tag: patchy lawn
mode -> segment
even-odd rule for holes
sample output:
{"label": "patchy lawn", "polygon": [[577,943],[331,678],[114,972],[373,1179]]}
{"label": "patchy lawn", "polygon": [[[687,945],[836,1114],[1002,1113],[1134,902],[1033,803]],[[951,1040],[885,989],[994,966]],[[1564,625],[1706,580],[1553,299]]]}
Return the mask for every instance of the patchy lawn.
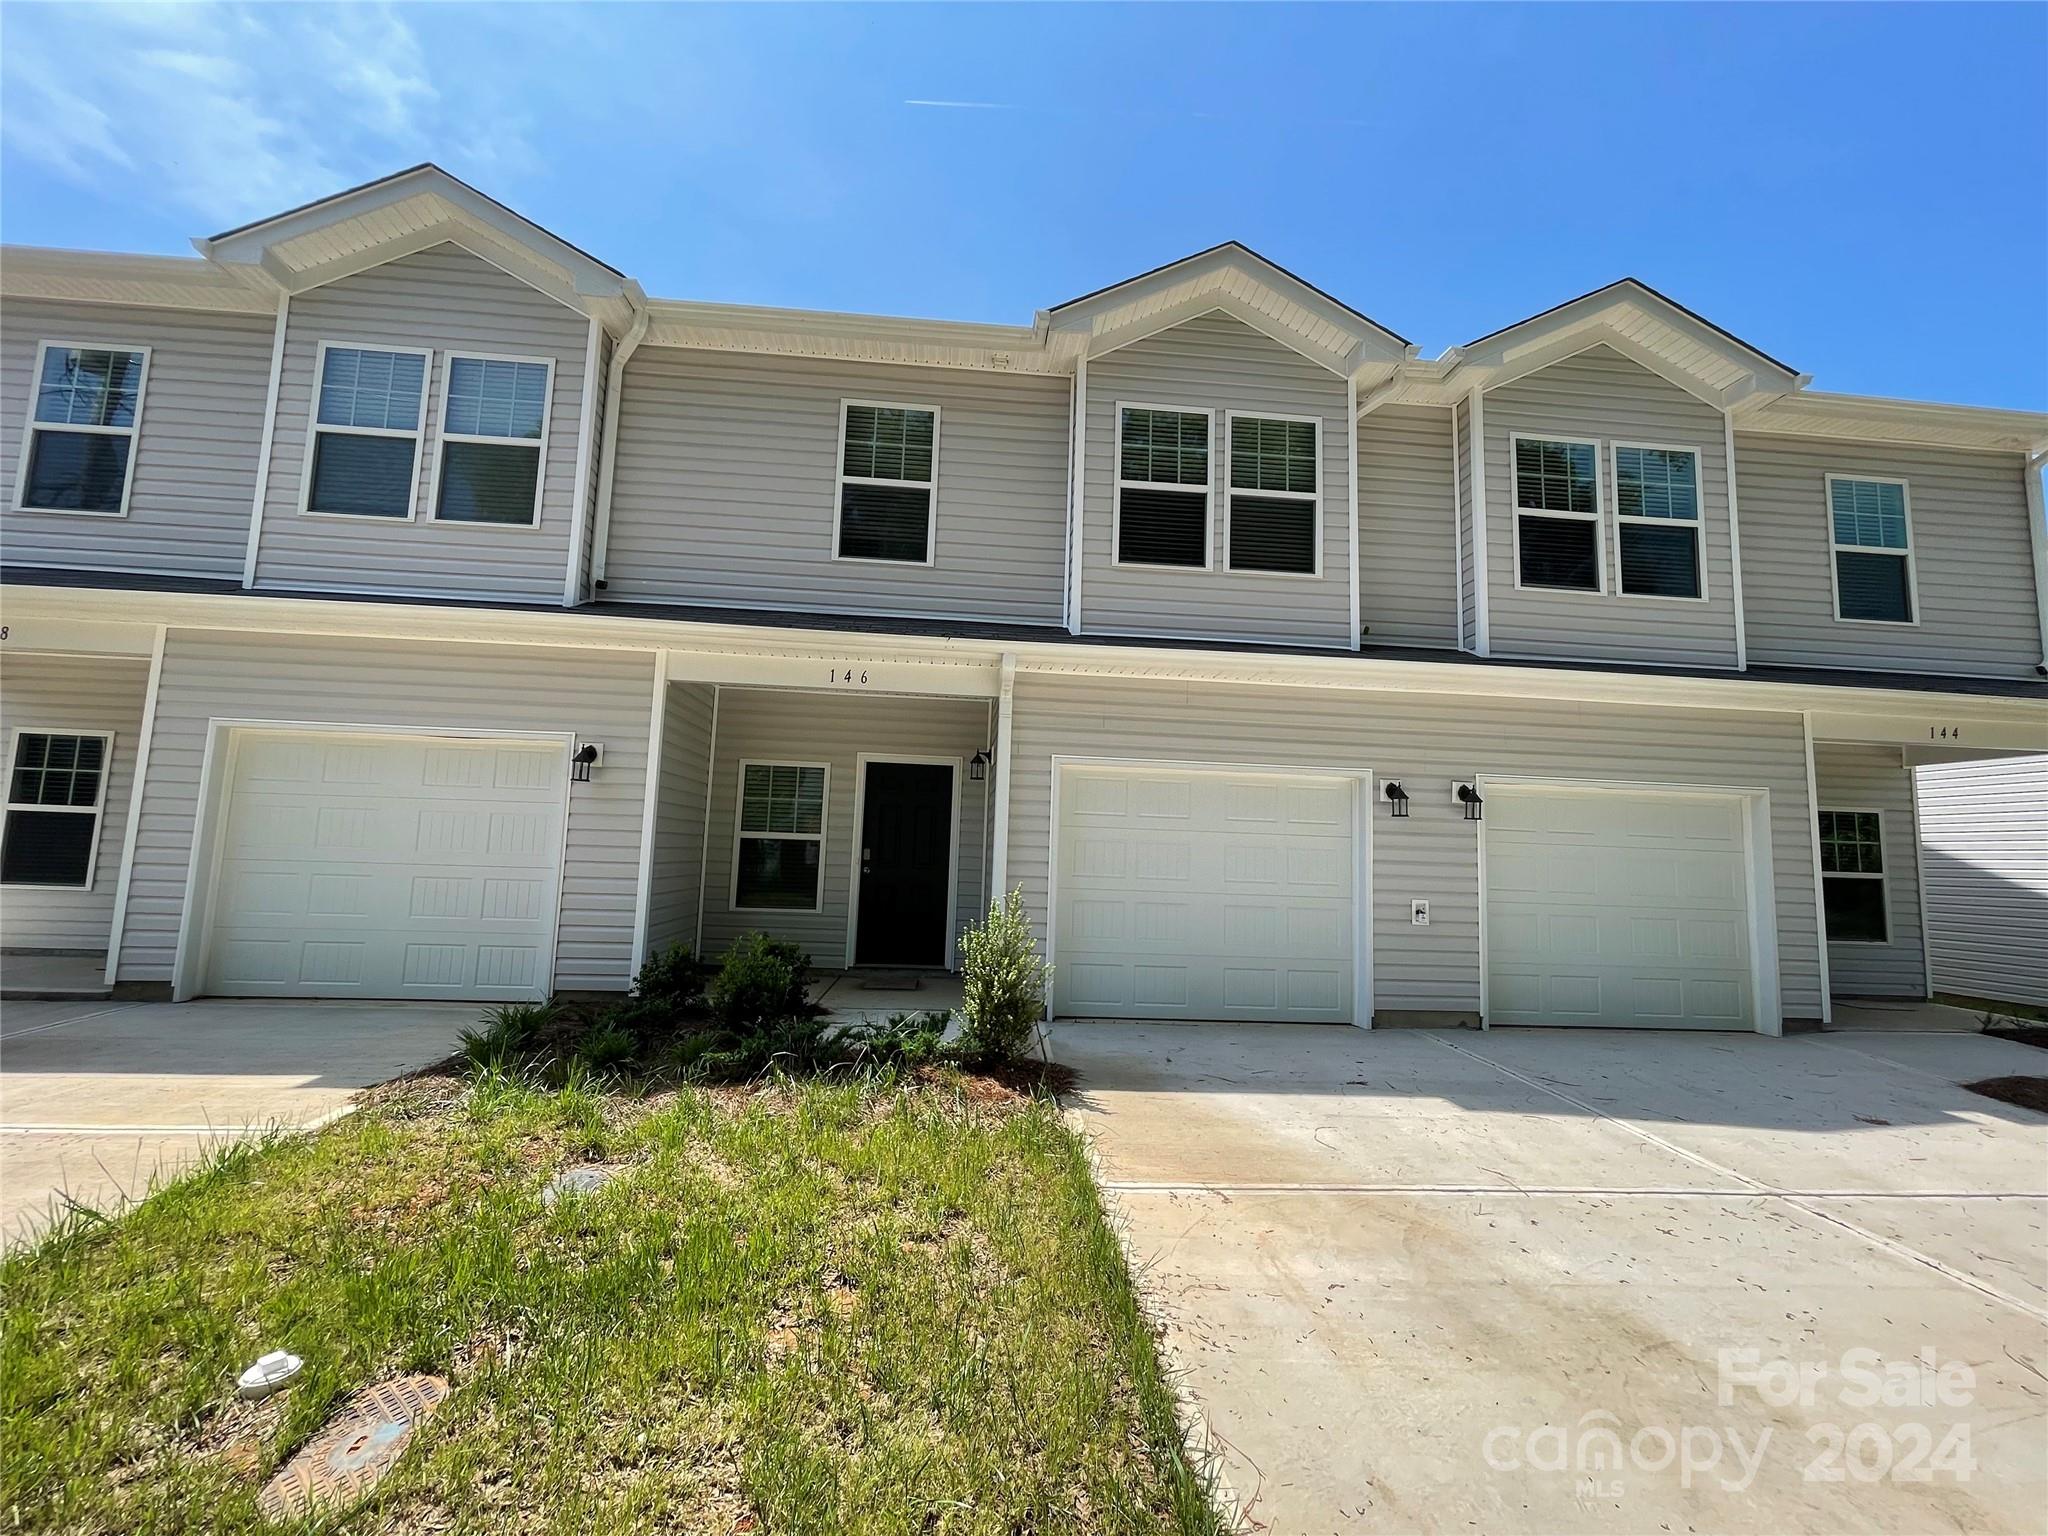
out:
{"label": "patchy lawn", "polygon": [[[5,1529],[143,1532],[256,1529],[260,1485],[355,1390],[402,1371],[440,1373],[454,1390],[371,1501],[315,1528],[352,1531],[795,1532],[1222,1529],[1176,1430],[1170,1397],[1078,1143],[1053,1106],[976,1079],[935,1072],[914,1083],[791,1084],[634,1097],[430,1076],[402,1084],[315,1137],[238,1147],[114,1223],[80,1223],[0,1267],[0,1517]],[[306,1358],[298,1384],[262,1405],[235,1401],[236,1372],[272,1347]],[[601,1191],[542,1204],[551,1174],[589,1160],[624,1166]]]}

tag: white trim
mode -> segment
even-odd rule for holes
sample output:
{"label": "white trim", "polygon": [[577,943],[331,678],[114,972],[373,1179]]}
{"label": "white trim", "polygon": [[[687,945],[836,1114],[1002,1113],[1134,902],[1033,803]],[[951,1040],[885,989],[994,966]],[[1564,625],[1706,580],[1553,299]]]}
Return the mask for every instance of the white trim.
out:
{"label": "white trim", "polygon": [[[839,420],[831,512],[832,542],[830,559],[867,565],[931,567],[936,565],[936,533],[941,433],[941,409],[937,405],[843,397],[839,403]],[[843,489],[848,484],[925,490],[927,497],[926,556],[921,560],[903,560],[885,557],[846,555],[841,552],[843,525]],[[846,475],[845,466],[849,414],[852,407],[925,413],[932,417],[932,442],[930,476],[925,481]]]}
{"label": "white trim", "polygon": [[[184,1002],[199,992],[207,973],[213,926],[211,898],[217,886],[223,842],[220,835],[231,817],[234,755],[246,735],[331,735],[386,738],[539,743],[561,747],[560,835],[554,862],[555,908],[549,927],[548,948],[537,996],[543,999],[553,992],[557,967],[571,805],[568,758],[576,743],[572,732],[340,722],[216,717],[209,719],[194,807],[194,826],[183,891],[172,969],[172,999]],[[203,889],[200,880],[202,867],[207,871]]]}
{"label": "white trim", "polygon": [[[551,356],[500,354],[451,347],[441,354],[440,409],[435,429],[436,449],[429,473],[426,521],[461,527],[507,530],[537,530],[541,527],[548,472],[553,396],[557,380],[557,359]],[[437,502],[446,450],[449,443],[536,449],[536,483],[531,521],[524,523],[442,517]],[[453,363],[458,360],[484,363],[497,362],[542,367],[546,374],[539,434],[536,439],[483,433],[457,433],[448,429]],[[572,569],[574,539],[571,543]]]}
{"label": "white trim", "polygon": [[[595,418],[603,328],[594,315],[589,322],[589,334],[582,377],[577,440],[577,454],[572,477],[571,533],[565,566],[563,607],[573,607],[581,600],[580,581],[583,548],[589,535],[589,511],[595,488],[590,484],[595,446]],[[540,479],[545,480],[545,454]]]}
{"label": "white trim", "polygon": [[[1771,847],[1771,796],[1767,786],[1567,777],[1507,773],[1478,775],[1473,782],[1485,800],[1497,792],[1607,793],[1741,801],[1746,813],[1743,820],[1744,895],[1748,921],[1753,1019],[1749,1032],[1775,1036],[1783,1033],[1783,1008],[1778,966],[1776,889]],[[1477,822],[1479,887],[1481,1004],[1483,1024],[1490,1029],[1490,956],[1487,949],[1486,914],[1489,893],[1486,852],[1487,819]],[[1685,1029],[1671,1032],[1707,1033],[1712,1031]]]}
{"label": "white trim", "polygon": [[[1371,814],[1376,777],[1371,767],[1229,762],[1216,760],[1133,757],[1054,753],[1050,759],[1050,777],[1045,928],[1045,959],[1049,966],[1056,962],[1062,781],[1069,770],[1124,772],[1164,771],[1237,776],[1338,780],[1351,782],[1353,871],[1351,945],[1353,970],[1352,1027],[1373,1028],[1374,1000],[1372,898],[1373,827]],[[1047,995],[1047,1018],[1054,1018],[1053,998]]]}
{"label": "white trim", "polygon": [[[1837,623],[1882,625],[1893,629],[1920,626],[1921,610],[1917,587],[1917,561],[1912,523],[1909,482],[1905,478],[1890,475],[1824,472],[1823,512],[1826,518],[1830,583],[1833,604],[1832,617]],[[1845,617],[1841,610],[1837,554],[1844,551],[1902,557],[1905,562],[1910,617],[1904,620],[1861,619]],[[1907,543],[1903,549],[1838,543],[1836,539],[1832,489],[1837,481],[1897,486],[1900,490]]]}
{"label": "white trim", "polygon": [[[125,519],[130,513],[137,461],[141,450],[140,434],[153,351],[153,346],[100,342],[96,343],[44,340],[38,342],[31,376],[26,391],[25,413],[12,505],[14,511],[43,515]],[[25,501],[35,437],[40,431],[126,438],[129,444],[118,511],[29,506]],[[46,354],[53,349],[70,351],[139,354],[142,360],[132,421],[126,426],[39,422],[36,415]]]}
{"label": "white trim", "polygon": [[617,443],[624,406],[625,369],[644,339],[651,319],[645,304],[635,306],[633,322],[614,348],[608,374],[605,426],[599,450],[598,490],[595,523],[592,532],[590,573],[593,591],[604,584],[608,557],[609,535],[617,467]]}
{"label": "white trim", "polygon": [[[1475,608],[1474,653],[1482,657],[1490,656],[1489,600],[1490,596],[1490,510],[1486,477],[1486,446],[1482,391],[1474,387],[1467,398],[1470,445],[1473,561],[1475,570],[1474,594]],[[1510,474],[1513,468],[1510,451]]]}
{"label": "white trim", "polygon": [[1832,991],[1828,955],[1821,854],[1818,823],[1819,802],[1813,731],[1813,715],[1810,710],[1802,712],[1807,824],[1809,833],[1813,901],[1818,955],[1818,981],[1820,996],[1820,1017],[1823,1024],[1832,1023]]}
{"label": "white trim", "polygon": [[[729,875],[727,912],[778,915],[823,912],[827,841],[830,828],[831,769],[830,762],[775,758],[741,758],[736,765],[732,847]],[[737,895],[741,843],[749,837],[759,840],[815,842],[819,850],[817,877],[812,906],[753,908],[740,906]],[[824,774],[818,833],[743,832],[746,772],[751,765],[772,768],[818,769]]]}
{"label": "white trim", "polygon": [[[302,457],[297,515],[304,517],[340,518],[353,522],[388,523],[411,522],[417,519],[419,488],[426,428],[430,416],[434,377],[434,354],[432,349],[396,346],[385,343],[323,338],[317,343],[311,380],[306,431]],[[418,356],[423,362],[418,429],[409,432],[396,429],[323,426],[319,422],[325,356],[331,348]],[[318,439],[322,432],[388,438],[411,438],[414,444],[413,464],[404,515],[316,511],[311,507],[312,473]]]}
{"label": "white trim", "polygon": [[[1142,321],[1133,323],[1143,329],[1111,327],[1089,336],[1089,356],[1098,359],[1211,315],[1220,315],[1241,324],[1330,373],[1345,376],[1359,351],[1359,345],[1324,351],[1298,337],[1280,333],[1253,305],[1228,293],[1208,293],[1195,296]],[[1394,363],[1403,360],[1402,354],[1383,352],[1373,360]],[[1360,342],[1373,339],[1360,333]],[[1339,325],[1337,329],[1350,330],[1350,325]],[[1110,344],[1096,347],[1105,338]],[[1157,271],[1143,277],[1158,277]],[[1105,294],[1090,295],[1098,300]]]}
{"label": "white trim", "polygon": [[2043,664],[2048,666],[2048,510],[2044,510],[2043,470],[2048,454],[2034,454],[2022,466],[2023,486],[2029,529],[2029,539]]}
{"label": "white trim", "polygon": [[[0,891],[52,891],[91,892],[95,885],[100,842],[104,839],[106,794],[114,771],[116,732],[71,728],[59,725],[39,724],[30,726],[15,726],[8,732],[5,762],[6,782],[4,808],[0,808],[0,816],[10,816],[16,812],[90,816],[93,827],[83,883],[6,882],[0,886]],[[91,806],[61,805],[13,801],[12,792],[20,740],[23,734],[79,740],[96,739],[102,743],[101,764],[97,774],[96,797]]]}
{"label": "white trim", "polygon": [[[857,959],[865,804],[865,788],[868,765],[876,763],[948,767],[952,775],[948,817],[949,835],[943,966],[948,972],[957,968],[959,850],[965,760],[957,756],[916,754],[876,751],[857,753],[853,815],[849,844],[849,894],[845,938],[845,964],[848,969],[859,963]],[[908,961],[884,961],[883,965],[907,965]]]}
{"label": "white trim", "polygon": [[[1513,586],[1518,591],[1581,597],[1608,595],[1608,553],[1605,540],[1606,502],[1601,444],[1598,439],[1581,437],[1562,432],[1510,431],[1508,438],[1509,501],[1512,519]],[[1519,500],[1518,445],[1524,441],[1588,447],[1592,450],[1595,499],[1595,511],[1588,513],[1521,507]],[[1595,530],[1596,589],[1525,584],[1522,578],[1519,530],[1523,516],[1588,523]]]}
{"label": "white trim", "polygon": [[[1013,700],[1017,658],[1012,652],[1002,656],[995,742],[994,830],[990,861],[991,903],[1008,895],[1008,853],[1011,794],[1011,759],[1014,740],[1013,721]],[[1051,919],[1049,913],[1047,919],[1049,933]]]}
{"label": "white trim", "polygon": [[276,319],[267,388],[263,429],[260,438],[255,482],[242,576],[242,586],[247,590],[254,586],[257,571],[262,524],[274,446],[276,419],[289,323],[289,291],[279,290]]}
{"label": "white trim", "polygon": [[147,780],[148,760],[152,745],[168,630],[160,624],[155,629],[142,717],[139,732],[113,905],[103,981],[109,988],[116,983],[139,828]]}
{"label": "white trim", "polygon": [[[1216,492],[1219,458],[1217,451],[1216,411],[1212,409],[1118,399],[1114,404],[1115,430],[1113,445],[1112,514],[1110,557],[1111,567],[1184,573],[1195,571],[1210,572],[1216,569]],[[1122,442],[1125,412],[1138,411],[1202,417],[1206,424],[1206,453],[1207,475],[1199,493],[1203,496],[1203,564],[1196,566],[1122,560],[1120,547],[1121,491],[1126,488],[1193,495],[1197,488],[1187,484],[1124,480]]]}
{"label": "white trim", "polygon": [[[1349,636],[1350,647],[1355,650],[1361,646],[1363,637],[1361,560],[1359,510],[1360,448],[1359,438],[1358,381],[1354,373],[1347,378],[1346,436],[1349,450],[1346,478],[1347,483]],[[1318,467],[1318,486],[1320,498],[1322,468],[1319,454]]]}
{"label": "white trim", "polygon": [[[1324,480],[1325,422],[1322,416],[1224,409],[1223,415],[1222,515],[1222,562],[1225,573],[1298,580],[1320,580],[1324,573],[1325,505]],[[1312,569],[1305,572],[1283,571],[1237,567],[1231,562],[1230,537],[1234,501],[1241,490],[1234,486],[1234,422],[1239,419],[1311,425],[1314,435],[1315,491],[1308,493],[1243,488],[1241,493],[1251,497],[1310,502],[1313,514]],[[1356,646],[1356,606],[1353,602],[1352,645]],[[1355,445],[1355,420],[1352,430]]]}
{"label": "white trim", "polygon": [[665,752],[665,727],[670,652],[662,650],[654,652],[654,672],[644,796],[637,873],[635,914],[629,980],[637,978],[645,962],[651,906],[651,887],[662,768]]}
{"label": "white trim", "polygon": [[698,860],[699,874],[695,929],[691,952],[700,960],[703,956],[703,938],[709,843],[713,802],[715,798],[716,758],[720,706],[724,684],[712,683],[713,700],[705,763],[705,792]]}
{"label": "white trim", "polygon": [[1896,944],[1895,923],[1889,886],[1890,858],[1885,812],[1869,805],[1830,803],[1824,799],[1815,809],[1816,838],[1819,838],[1818,819],[1821,814],[1862,816],[1867,815],[1876,818],[1878,825],[1877,844],[1881,866],[1879,871],[1822,871],[1822,894],[1821,923],[1824,934],[1826,930],[1824,893],[1826,881],[1840,879],[1877,880],[1882,883],[1882,910],[1884,921],[1884,937],[1877,939],[1837,939],[1830,935],[1826,940],[1829,945],[1866,949],[1888,948]]}
{"label": "white trim", "polygon": [[1074,429],[1071,449],[1072,497],[1072,560],[1068,601],[1067,630],[1078,635],[1083,629],[1083,585],[1087,556],[1085,509],[1089,479],[1087,459],[1088,415],[1088,360],[1083,356],[1076,364],[1074,389],[1075,399]]}
{"label": "white trim", "polygon": [[[1705,603],[1710,600],[1704,531],[1707,504],[1703,451],[1696,446],[1611,439],[1606,443],[1613,496],[1615,595],[1626,600]],[[1691,597],[1671,594],[1631,593],[1626,589],[1622,555],[1621,531],[1626,524],[1661,528],[1686,527],[1693,533],[1697,594]],[[1622,449],[1689,455],[1693,462],[1695,515],[1692,519],[1662,518],[1623,514],[1620,507],[1620,472],[1618,456]]]}
{"label": "white trim", "polygon": [[1923,998],[1930,999],[1934,996],[1931,956],[1931,932],[1926,891],[1924,845],[1921,832],[1917,771],[1907,760],[1905,748],[1900,748],[1900,765],[1907,783],[1917,904],[1917,917],[1923,973]]}
{"label": "white trim", "polygon": [[1085,358],[1077,366],[1075,375],[1069,378],[1069,429],[1067,435],[1066,493],[1067,497],[1063,577],[1062,621],[1069,634],[1077,631],[1075,603],[1076,563],[1079,557],[1079,483],[1076,469],[1080,461],[1080,411],[1085,378]]}
{"label": "white trim", "polygon": [[1737,671],[1747,671],[1748,659],[1740,534],[1734,422],[1732,413],[1723,411],[1726,491],[1731,567],[1731,586]]}
{"label": "white trim", "polygon": [[1463,651],[1468,649],[1465,626],[1466,606],[1464,587],[1466,520],[1464,505],[1464,479],[1459,457],[1460,445],[1460,402],[1454,400],[1450,406],[1451,428],[1451,465],[1453,472],[1452,522],[1454,551],[1454,594],[1456,609],[1455,649]]}

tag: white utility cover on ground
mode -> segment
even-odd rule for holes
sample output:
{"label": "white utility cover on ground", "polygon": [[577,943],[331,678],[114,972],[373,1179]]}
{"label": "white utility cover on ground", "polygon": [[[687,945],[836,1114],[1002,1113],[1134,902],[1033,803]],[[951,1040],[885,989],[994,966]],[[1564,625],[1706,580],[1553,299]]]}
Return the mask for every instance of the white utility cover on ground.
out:
{"label": "white utility cover on ground", "polygon": [[1747,808],[1739,797],[1608,790],[1513,789],[1495,785],[1486,790],[1484,844],[1489,1023],[1749,1030],[1755,1023],[1745,831]]}
{"label": "white utility cover on ground", "polygon": [[1164,765],[1129,768],[1067,768],[1060,781],[1053,1010],[1058,1015],[1350,1023],[1354,1016],[1355,781],[1334,777],[1179,770]]}
{"label": "white utility cover on ground", "polygon": [[516,1000],[545,996],[550,986],[562,856],[567,754],[561,743],[470,738],[237,732],[229,751],[229,787],[210,914],[206,992],[231,996]]}

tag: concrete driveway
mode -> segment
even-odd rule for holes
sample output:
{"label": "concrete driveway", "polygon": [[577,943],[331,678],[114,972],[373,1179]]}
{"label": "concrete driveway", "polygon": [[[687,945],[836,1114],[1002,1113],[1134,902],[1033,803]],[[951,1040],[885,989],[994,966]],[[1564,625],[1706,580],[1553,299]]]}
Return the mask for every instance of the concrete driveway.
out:
{"label": "concrete driveway", "polygon": [[2040,1532],[2048,1522],[2048,1118],[1964,1092],[1961,1080],[2048,1072],[2048,1052],[1967,1034],[1835,1033],[1785,1038],[1564,1031],[1359,1032],[1335,1027],[1058,1025],[1052,1053],[1083,1073],[1077,1118],[1093,1141],[1128,1243],[1234,1494],[1256,1525],[1277,1531],[1692,1532]]}
{"label": "concrete driveway", "polygon": [[458,1030],[478,1018],[477,1005],[210,1001],[184,1004],[13,1001],[0,1008],[0,1245],[12,1246],[45,1224],[52,1209],[69,1200],[102,1209],[118,1206],[188,1165],[209,1145],[265,1126],[309,1126],[342,1111],[358,1089],[435,1061],[452,1050]]}

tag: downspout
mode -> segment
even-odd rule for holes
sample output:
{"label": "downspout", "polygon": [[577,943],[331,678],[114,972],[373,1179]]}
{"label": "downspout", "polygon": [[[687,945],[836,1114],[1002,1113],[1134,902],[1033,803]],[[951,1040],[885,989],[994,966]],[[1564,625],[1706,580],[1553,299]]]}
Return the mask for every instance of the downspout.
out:
{"label": "downspout", "polygon": [[623,411],[623,388],[626,365],[642,343],[652,319],[644,296],[635,289],[626,296],[634,311],[634,318],[615,349],[608,375],[605,424],[600,455],[601,464],[597,511],[593,536],[591,575],[593,590],[605,585],[606,561],[616,465],[616,450],[619,424]]}
{"label": "downspout", "polygon": [[1740,537],[1734,421],[1732,413],[1724,411],[1724,445],[1730,551],[1736,670],[1746,672],[1748,661],[1746,634],[1746,621]]}
{"label": "downspout", "polygon": [[2048,465],[2048,449],[2031,455],[2025,462],[2024,482],[2038,619],[2042,648],[2042,659],[2036,670],[2048,676],[2048,515],[2044,515],[2043,469]]}

